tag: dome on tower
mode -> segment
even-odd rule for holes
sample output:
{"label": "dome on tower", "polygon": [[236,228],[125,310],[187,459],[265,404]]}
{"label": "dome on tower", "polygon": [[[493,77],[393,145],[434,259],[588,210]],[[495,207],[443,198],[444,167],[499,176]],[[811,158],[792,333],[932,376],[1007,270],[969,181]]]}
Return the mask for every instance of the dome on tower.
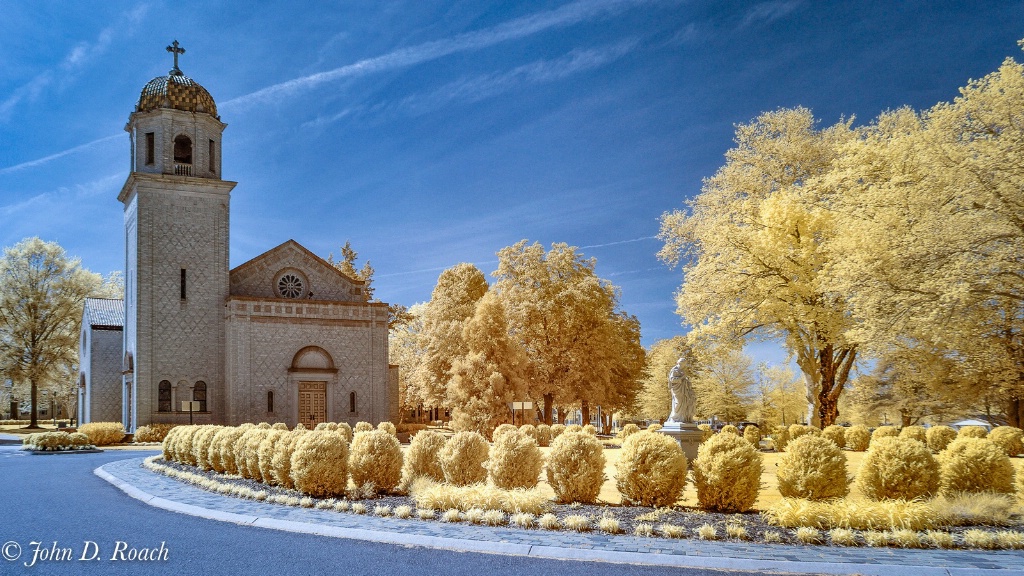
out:
{"label": "dome on tower", "polygon": [[163,108],[168,108],[191,112],[203,112],[218,118],[216,105],[212,97],[205,88],[178,70],[173,70],[166,76],[159,76],[148,82],[142,90],[135,111],[143,112]]}

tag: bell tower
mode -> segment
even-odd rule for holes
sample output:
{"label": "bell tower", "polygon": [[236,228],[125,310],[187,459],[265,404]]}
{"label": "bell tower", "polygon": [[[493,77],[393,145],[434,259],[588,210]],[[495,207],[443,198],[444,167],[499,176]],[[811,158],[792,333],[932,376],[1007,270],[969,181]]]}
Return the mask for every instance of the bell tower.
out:
{"label": "bell tower", "polygon": [[166,76],[158,76],[145,85],[125,128],[131,140],[130,173],[117,199],[124,204],[125,272],[124,384],[122,415],[126,429],[132,432],[139,426],[156,422],[189,423],[190,413],[182,411],[182,401],[200,402],[191,416],[196,423],[222,423],[225,406],[225,305],[229,290],[229,196],[236,183],[221,178],[221,138],[226,125],[220,121],[215,103],[208,91],[181,71],[177,60],[185,51],[176,40],[167,49],[173,56],[173,67]]}

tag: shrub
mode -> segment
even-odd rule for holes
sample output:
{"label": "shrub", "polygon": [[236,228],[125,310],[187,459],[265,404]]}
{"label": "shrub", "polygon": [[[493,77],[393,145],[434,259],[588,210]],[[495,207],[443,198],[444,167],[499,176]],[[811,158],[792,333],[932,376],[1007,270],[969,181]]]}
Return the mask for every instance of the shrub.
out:
{"label": "shrub", "polygon": [[598,432],[596,427],[591,424],[586,425],[581,428],[585,432],[594,436],[597,436]]}
{"label": "shrub", "polygon": [[634,434],[640,432],[639,426],[633,423],[628,423],[619,430],[617,437],[624,440]]}
{"label": "shrub", "polygon": [[289,434],[288,430],[273,429],[266,434],[261,442],[257,451],[258,469],[263,482],[269,484],[277,484],[277,480],[274,474],[273,459],[277,451],[277,443]]}
{"label": "shrub", "polygon": [[841,449],[846,446],[846,429],[845,427],[833,424],[823,429],[821,435],[835,444]]}
{"label": "shrub", "polygon": [[565,432],[578,432],[583,431],[583,429],[582,425],[576,424],[572,424],[565,427]]}
{"label": "shrub", "polygon": [[444,481],[445,477],[439,461],[439,454],[445,443],[445,436],[433,430],[423,430],[413,436],[404,458],[402,474],[402,483],[407,486],[418,477],[426,477],[434,481]]}
{"label": "shrub", "polygon": [[330,422],[319,422],[314,428],[315,431],[337,431],[338,427],[338,423]]}
{"label": "shrub", "polygon": [[347,489],[348,479],[348,445],[339,434],[328,431],[311,431],[299,435],[290,459],[290,475],[296,489],[311,496],[323,498],[343,495]]}
{"label": "shrub", "polygon": [[133,442],[139,443],[162,442],[170,430],[177,425],[171,424],[153,423],[155,424],[145,425],[137,428],[133,436]]}
{"label": "shrub", "polygon": [[411,489],[411,495],[420,510],[448,510],[452,509],[467,511],[473,508],[500,510],[506,513],[513,514],[517,512],[536,515],[544,513],[550,505],[550,499],[537,489],[524,490],[522,489],[506,490],[480,483],[466,486],[455,486],[448,484],[440,484],[427,481],[415,482]]}
{"label": "shrub", "polygon": [[710,425],[706,424],[698,424],[698,428],[701,432],[701,443],[705,442],[714,435],[714,431],[712,430]]}
{"label": "shrub", "polygon": [[720,429],[720,433],[727,433],[739,436],[739,432],[737,427],[733,425],[729,424],[724,426]]}
{"label": "shrub", "polygon": [[719,434],[700,445],[697,457],[693,465],[693,478],[697,493],[698,504],[701,509],[723,512],[743,512],[750,509],[758,495],[762,470],[761,456],[749,443],[735,435],[727,434]]}
{"label": "shrub", "polygon": [[646,430],[654,432],[660,430],[662,427],[662,425],[658,423],[653,423],[649,425],[648,425],[646,429]]}
{"label": "shrub", "polygon": [[179,426],[174,434],[169,434],[164,443],[169,445],[169,449],[172,459],[180,463],[188,465],[195,465],[195,461],[194,454],[192,450],[192,439],[197,427],[193,426]]}
{"label": "shrub", "polygon": [[536,438],[539,446],[544,447],[549,446],[552,439],[552,427],[545,424],[537,424],[537,434]]}
{"label": "shrub", "polygon": [[802,498],[810,500],[822,500],[846,496],[849,491],[846,469],[846,458],[839,446],[827,438],[808,435],[804,435],[789,444],[786,453],[779,458],[777,474],[780,494],[788,498]]}
{"label": "shrub", "polygon": [[553,441],[565,431],[566,427],[562,424],[557,424],[557,423],[550,426],[551,437],[550,440]]}
{"label": "shrub", "polygon": [[491,436],[491,440],[495,441],[501,434],[513,432],[517,432],[518,431],[517,427],[511,424],[505,423],[498,426],[492,431]]}
{"label": "shrub", "polygon": [[537,441],[537,427],[531,424],[526,424],[519,427],[519,432]]}
{"label": "shrub", "polygon": [[257,427],[246,431],[235,444],[236,448],[236,462],[239,474],[245,478],[257,480],[263,480],[259,468],[259,448],[262,442],[271,431],[269,428],[265,429]]}
{"label": "shrub", "polygon": [[871,444],[872,444],[879,439],[885,437],[899,437],[899,431],[893,426],[887,425],[883,425],[874,430],[871,435]]}
{"label": "shrub", "polygon": [[844,437],[846,443],[846,447],[853,451],[862,452],[867,450],[871,441],[871,433],[864,425],[856,425],[846,430]]}
{"label": "shrub", "polygon": [[[238,470],[234,450],[234,444],[245,432],[248,428],[243,425],[238,427],[226,427],[216,432],[212,440],[209,451],[209,461],[212,469],[220,473],[237,474]],[[175,431],[184,428],[179,426],[169,434],[165,444],[170,440]]]}
{"label": "shrub", "polygon": [[88,436],[91,443],[97,446],[109,445],[122,442],[126,434],[123,424],[119,422],[90,422],[79,427],[77,431],[82,433]]}
{"label": "shrub", "polygon": [[921,426],[912,425],[904,427],[900,432],[898,437],[906,438],[910,438],[918,441],[927,446],[927,434],[926,429]]}
{"label": "shrub", "polygon": [[757,426],[749,425],[744,428],[743,436],[754,448],[759,448],[760,442],[761,437],[760,430]]}
{"label": "shrub", "polygon": [[[377,493],[385,493],[393,491],[400,481],[403,463],[402,451],[397,437],[386,430],[355,433],[349,452],[349,466],[353,482],[359,488],[371,485]],[[345,441],[336,434],[343,443]]]}
{"label": "shrub", "polygon": [[208,425],[202,427],[200,431],[196,433],[192,445],[193,454],[197,467],[207,471],[212,469],[209,457],[210,447],[217,432],[224,427],[216,425]]}
{"label": "shrub", "polygon": [[595,437],[582,431],[567,431],[552,442],[547,469],[547,480],[554,492],[556,501],[561,502],[571,502],[592,503],[597,499],[604,477],[605,458],[602,445]]}
{"label": "shrub", "polygon": [[1014,471],[1013,464],[1003,450],[991,440],[984,438],[967,437],[956,438],[938,457],[941,467],[941,484],[943,494],[950,495],[963,492],[967,493],[990,492],[1010,494],[1014,493]]}
{"label": "shrub", "polygon": [[857,485],[865,497],[874,500],[912,500],[920,498],[927,498],[935,494],[939,486],[939,464],[924,445],[914,440],[892,436],[885,436],[871,440],[871,445],[856,476]]}
{"label": "shrub", "polygon": [[963,426],[958,432],[957,438],[985,438],[989,435],[985,428],[978,426]]}
{"label": "shrub", "polygon": [[277,484],[286,488],[295,488],[291,475],[291,460],[296,444],[300,438],[309,432],[304,429],[297,428],[279,439],[274,446],[275,450],[271,460],[272,474],[273,479]]}
{"label": "shrub", "polygon": [[80,433],[71,434],[61,431],[49,431],[51,432],[33,433],[23,438],[22,442],[25,449],[41,451],[58,451],[76,449],[84,449],[90,447],[90,442],[88,437]]}
{"label": "shrub", "polygon": [[397,436],[397,428],[392,422],[388,421],[383,421],[378,424],[377,429],[385,432],[393,436]]}
{"label": "shrub", "polygon": [[354,433],[371,431],[375,428],[369,422],[361,421],[356,424],[354,428]]}
{"label": "shrub", "polygon": [[73,449],[87,449],[93,447],[88,436],[80,432],[75,432],[70,434],[69,438]]}
{"label": "shrub", "polygon": [[275,422],[271,427],[271,429],[276,430],[288,431],[289,429],[286,423],[280,422]]}
{"label": "shrub", "polygon": [[780,452],[784,451],[790,440],[789,435],[788,428],[784,426],[779,426],[772,431],[772,439],[773,447],[776,452]]}
{"label": "shrub", "polygon": [[521,432],[502,434],[495,440],[490,449],[489,459],[486,465],[492,483],[496,486],[503,489],[513,489],[517,488],[530,489],[537,485],[543,464],[543,457],[535,440],[531,437]]}
{"label": "shrub", "polygon": [[623,443],[616,469],[616,485],[624,501],[642,506],[665,507],[673,505],[681,496],[686,481],[687,461],[678,443],[670,437],[660,433],[644,431],[629,436]]}
{"label": "shrub", "polygon": [[1018,428],[1009,426],[999,426],[992,430],[988,437],[992,441],[1002,448],[1007,455],[1011,457],[1024,453],[1024,431]]}
{"label": "shrub", "polygon": [[926,441],[929,448],[934,452],[940,452],[946,448],[957,436],[957,431],[948,426],[942,425],[929,427],[926,432]]}
{"label": "shrub", "polygon": [[487,441],[481,434],[471,431],[461,431],[450,437],[437,455],[447,483],[459,486],[467,485],[486,481],[487,471],[484,465],[489,453],[489,446]]}
{"label": "shrub", "polygon": [[788,429],[789,435],[789,441],[791,442],[804,435],[821,433],[816,427],[800,424],[791,424]]}
{"label": "shrub", "polygon": [[338,433],[343,435],[347,443],[351,443],[353,436],[353,430],[351,426],[347,423],[341,422],[338,426]]}

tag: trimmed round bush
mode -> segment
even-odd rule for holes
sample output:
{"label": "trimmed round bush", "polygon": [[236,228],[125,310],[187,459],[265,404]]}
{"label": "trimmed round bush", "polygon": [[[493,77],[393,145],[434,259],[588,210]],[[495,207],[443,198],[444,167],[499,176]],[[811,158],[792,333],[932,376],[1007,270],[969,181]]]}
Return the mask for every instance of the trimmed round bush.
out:
{"label": "trimmed round bush", "polygon": [[217,432],[224,427],[217,425],[206,425],[201,428],[194,437],[192,445],[193,455],[196,462],[196,466],[204,470],[211,470],[212,468],[209,457],[210,447]]}
{"label": "trimmed round bush", "polygon": [[552,439],[552,427],[545,424],[538,424],[536,428],[537,430],[537,434],[536,438],[539,446],[544,447],[549,446]]}
{"label": "trimmed round bush", "polygon": [[91,442],[88,436],[83,433],[75,432],[70,434],[69,440],[70,439],[72,447],[79,449],[86,449],[92,446]]}
{"label": "trimmed round bush", "polygon": [[526,424],[519,427],[519,432],[537,441],[537,427],[531,424]]}
{"label": "trimmed round bush", "polygon": [[811,500],[822,500],[845,497],[849,491],[849,480],[846,469],[846,458],[841,448],[831,440],[823,436],[804,435],[789,444],[786,452],[779,458],[777,474],[780,495],[789,498],[801,498]]}
{"label": "trimmed round bush", "polygon": [[256,425],[257,428],[261,429],[268,430],[272,428],[271,424],[267,422],[261,422]]}
{"label": "trimmed round bush", "polygon": [[873,500],[911,500],[930,497],[938,491],[940,480],[939,464],[926,446],[915,440],[893,436],[884,436],[873,440],[856,476],[857,485],[866,498]]}
{"label": "trimmed round bush", "polygon": [[597,428],[591,424],[586,424],[588,425],[583,426],[582,430],[585,432],[594,436],[597,436],[598,432]]}
{"label": "trimmed round bush", "polygon": [[180,426],[180,431],[174,435],[172,451],[176,460],[180,463],[187,465],[194,466],[197,464],[193,447],[193,439],[199,428],[198,426],[188,425],[190,426]]}
{"label": "trimmed round bush", "polygon": [[417,477],[426,477],[434,481],[441,482],[445,480],[444,472],[440,464],[439,457],[440,452],[445,445],[446,439],[444,435],[432,430],[422,430],[413,436],[404,458],[402,475],[404,484],[408,484]]}
{"label": "trimmed round bush", "polygon": [[291,460],[296,444],[301,437],[310,432],[302,428],[297,428],[279,439],[274,446],[275,451],[271,459],[272,477],[277,485],[290,489],[295,487],[291,475]]}
{"label": "trimmed round bush", "polygon": [[791,442],[804,435],[809,434],[815,434],[820,433],[820,430],[812,426],[801,424],[791,424],[788,430],[789,434],[789,441]]}
{"label": "trimmed round bush", "polygon": [[926,429],[921,426],[912,425],[904,427],[900,432],[899,436],[905,438],[910,438],[918,441],[927,446],[927,434]]}
{"label": "trimmed round bush", "polygon": [[302,422],[300,422],[296,424],[296,426],[291,430],[294,431],[305,431],[307,430],[305,426],[304,426]]}
{"label": "trimmed round bush", "polygon": [[271,427],[271,429],[276,430],[288,431],[289,429],[286,423],[280,422],[275,422]]}
{"label": "trimmed round bush", "polygon": [[342,434],[346,441],[346,442],[351,443],[354,433],[352,427],[347,423],[343,422],[338,424],[338,433]]}
{"label": "trimmed round bush", "polygon": [[778,426],[773,430],[772,435],[773,448],[776,452],[780,452],[784,451],[790,440],[788,427],[784,426]]}
{"label": "trimmed round bush", "polygon": [[141,443],[158,442],[162,442],[170,430],[177,425],[171,424],[153,423],[155,424],[145,425],[137,428],[133,436],[133,442]]}
{"label": "trimmed round bush", "polygon": [[269,484],[277,484],[277,480],[274,474],[273,461],[274,456],[277,450],[277,443],[289,434],[286,427],[284,430],[275,428],[269,431],[261,442],[257,451],[258,455],[258,469],[263,482]]}
{"label": "trimmed round bush", "polygon": [[1000,426],[993,429],[988,438],[1002,448],[1007,455],[1011,457],[1024,453],[1024,433],[1021,429],[1009,426]]}
{"label": "trimmed round bush", "polygon": [[267,437],[271,430],[257,427],[249,430],[244,434],[236,444],[238,451],[236,454],[236,460],[239,474],[245,478],[261,481],[263,481],[259,467],[259,449],[262,442]]}
{"label": "trimmed round bush", "polygon": [[397,436],[397,428],[392,422],[388,421],[383,421],[378,424],[377,429],[385,432],[393,436]]}
{"label": "trimmed round bush", "polygon": [[734,434],[718,434],[700,445],[697,457],[692,466],[694,484],[697,490],[698,506],[705,510],[727,513],[744,512],[752,507],[758,496],[762,471],[762,461],[760,453],[751,446],[749,442]]}
{"label": "trimmed round bush", "polygon": [[828,426],[821,431],[821,436],[831,441],[842,450],[846,445],[846,429],[845,427],[833,424]]}
{"label": "trimmed round bush", "polygon": [[332,422],[319,422],[314,428],[315,431],[337,431],[338,427],[338,423]]}
{"label": "trimmed round bush", "polygon": [[934,452],[942,452],[951,442],[957,438],[957,431],[948,426],[941,425],[931,427],[926,431],[927,446]]}
{"label": "trimmed round bush", "polygon": [[565,432],[578,432],[583,431],[583,426],[578,424],[572,424],[565,427]]}
{"label": "trimmed round bush", "polygon": [[596,437],[580,430],[572,430],[568,429],[552,442],[547,469],[547,479],[555,494],[556,502],[569,502],[592,503],[596,501],[604,478],[605,457],[603,453],[603,447]]}
{"label": "trimmed round bush", "polygon": [[[218,473],[237,474],[238,472],[234,449],[234,443],[253,425],[249,424],[236,427],[225,427],[215,433],[211,443],[208,456],[211,468]],[[165,444],[176,434],[175,430],[185,428],[180,426],[168,433]]]}
{"label": "trimmed round bush", "polygon": [[941,487],[943,494],[992,492],[1010,494],[1014,493],[1014,467],[1004,450],[991,440],[986,438],[961,437],[953,441],[938,457],[941,468]]}
{"label": "trimmed round bush", "polygon": [[616,486],[625,502],[641,506],[666,507],[675,504],[680,498],[686,482],[687,462],[680,446],[676,441],[666,435],[655,432],[643,431],[629,436],[623,443],[616,469]]}
{"label": "trimmed round bush", "polygon": [[713,436],[714,432],[709,424],[698,424],[698,428],[701,432],[701,443],[705,442]]}
{"label": "trimmed round bush", "polygon": [[879,439],[885,437],[899,437],[899,431],[893,426],[885,425],[877,428],[871,433],[871,444],[872,444]]}
{"label": "trimmed round bush", "polygon": [[648,431],[654,432],[660,430],[662,427],[662,425],[658,423],[653,423],[649,425],[648,425],[646,429]]}
{"label": "trimmed round bush", "polygon": [[489,455],[489,445],[486,439],[479,433],[472,431],[461,431],[450,437],[440,451],[438,457],[446,482],[458,486],[463,486],[485,482],[487,477],[485,463]]}
{"label": "trimmed round bush", "polygon": [[562,424],[557,423],[550,426],[551,437],[549,441],[553,441],[565,431],[566,427]]}
{"label": "trimmed round bush", "polygon": [[535,440],[529,435],[519,432],[501,434],[490,447],[489,458],[486,465],[492,483],[499,488],[506,489],[531,489],[537,485],[543,464],[543,456]]}
{"label": "trimmed round bush", "polygon": [[78,427],[77,431],[87,435],[90,439],[90,443],[96,446],[100,446],[109,445],[122,442],[126,434],[123,424],[119,422],[90,422]]}
{"label": "trimmed round bush", "polygon": [[989,435],[986,429],[980,426],[964,426],[959,429],[957,438],[985,438]]}
{"label": "trimmed round bush", "polygon": [[[356,486],[365,490],[371,485],[375,493],[385,493],[392,492],[400,482],[403,463],[402,451],[397,437],[386,429],[367,432],[355,433],[349,452],[349,466],[352,479]],[[343,438],[335,434],[343,443]]]}
{"label": "trimmed round bush", "polygon": [[633,423],[628,423],[620,429],[617,435],[620,439],[624,440],[634,434],[640,432],[639,426]]}
{"label": "trimmed round bush", "polygon": [[354,433],[362,432],[366,432],[374,430],[373,425],[368,422],[363,421],[359,421],[354,428]]}
{"label": "trimmed round bush", "polygon": [[491,440],[494,441],[501,435],[507,433],[514,432],[518,431],[518,428],[511,424],[505,423],[498,426],[492,431],[491,436]]}
{"label": "trimmed round bush", "polygon": [[733,434],[739,436],[739,432],[737,427],[733,425],[729,424],[721,427],[720,433],[726,433]]}
{"label": "trimmed round bush", "polygon": [[868,450],[871,440],[871,433],[866,426],[860,425],[856,425],[846,430],[844,437],[846,443],[846,447],[853,451],[862,452]]}
{"label": "trimmed round bush", "polygon": [[753,425],[749,425],[744,428],[743,437],[756,449],[758,449],[760,445],[761,435],[759,427]]}
{"label": "trimmed round bush", "polygon": [[334,432],[323,430],[318,431],[314,430],[301,434],[295,444],[290,461],[290,475],[296,489],[313,497],[323,498],[345,495],[348,483],[348,445],[341,436]]}

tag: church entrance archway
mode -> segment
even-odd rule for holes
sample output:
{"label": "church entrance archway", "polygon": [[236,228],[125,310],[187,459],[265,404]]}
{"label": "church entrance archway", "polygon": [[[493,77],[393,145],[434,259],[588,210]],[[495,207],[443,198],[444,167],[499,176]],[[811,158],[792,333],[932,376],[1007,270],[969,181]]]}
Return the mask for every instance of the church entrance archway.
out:
{"label": "church entrance archway", "polygon": [[320,381],[300,381],[298,385],[299,405],[299,421],[306,429],[313,429],[318,424],[327,420],[326,382]]}

